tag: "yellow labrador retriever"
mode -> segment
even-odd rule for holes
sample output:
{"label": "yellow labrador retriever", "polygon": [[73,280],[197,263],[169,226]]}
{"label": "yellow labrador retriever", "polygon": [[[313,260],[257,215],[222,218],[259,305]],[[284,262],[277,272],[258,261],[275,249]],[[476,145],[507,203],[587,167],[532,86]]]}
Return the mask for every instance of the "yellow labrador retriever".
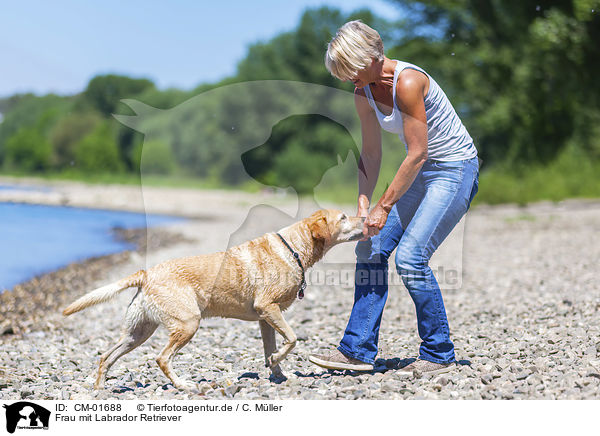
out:
{"label": "yellow labrador retriever", "polygon": [[[275,233],[269,233],[222,252],[171,260],[159,264],[145,271],[141,270],[117,282],[97,289],[76,300],[62,312],[66,316],[110,299],[125,289],[137,287],[137,292],[127,310],[123,332],[118,343],[101,356],[95,389],[103,388],[107,372],[117,359],[145,342],[161,323],[169,332],[169,341],[156,359],[159,366],[176,388],[188,390],[196,388],[194,383],[180,378],[172,371],[171,362],[176,353],[189,342],[197,330],[201,319],[211,317],[225,317],[259,322],[265,352],[266,366],[270,368],[274,377],[283,377],[279,364],[295,346],[296,336],[281,314],[298,297],[302,297],[305,285],[304,271],[322,258],[328,249],[339,243],[362,238],[363,217],[349,217],[337,210],[320,210],[310,216]],[[275,330],[284,337],[284,344],[276,351]]]}

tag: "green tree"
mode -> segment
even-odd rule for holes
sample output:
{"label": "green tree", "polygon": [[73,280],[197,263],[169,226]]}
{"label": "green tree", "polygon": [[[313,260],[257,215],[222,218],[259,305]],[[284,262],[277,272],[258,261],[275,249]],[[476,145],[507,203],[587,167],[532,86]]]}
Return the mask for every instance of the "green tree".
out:
{"label": "green tree", "polygon": [[323,116],[317,115],[290,116],[273,127],[272,135],[266,143],[242,155],[242,161],[248,174],[262,183],[283,188],[290,186],[300,193],[305,194],[311,194],[327,170],[338,164],[338,156],[345,158],[349,151],[353,153],[358,162],[358,151],[351,136],[344,127]]}
{"label": "green tree", "polygon": [[76,168],[82,171],[92,173],[100,173],[119,172],[123,170],[124,166],[120,156],[118,147],[116,142],[112,124],[106,120],[98,125],[95,129],[83,138],[78,144],[75,151],[75,160]]}
{"label": "green tree", "polygon": [[13,170],[18,170],[28,172],[38,172],[47,170],[51,166],[52,150],[52,146],[39,129],[33,128],[22,128],[7,140],[5,150],[5,168]]}
{"label": "green tree", "polygon": [[151,174],[166,175],[173,174],[177,168],[177,164],[173,153],[169,144],[164,141],[158,140],[149,140],[139,144],[139,145],[135,150],[135,159],[137,160],[138,166],[141,172],[146,175]]}
{"label": "green tree", "polygon": [[27,125],[22,127],[6,141],[6,167],[23,171],[44,171],[50,169],[52,162],[52,146],[48,138],[49,133],[58,120],[63,114],[62,107],[58,104],[57,106],[49,107],[39,114],[33,125]]}
{"label": "green tree", "polygon": [[87,135],[100,123],[101,119],[97,114],[90,112],[74,112],[60,119],[53,129],[50,136],[50,140],[52,144],[54,157],[53,162],[55,168],[66,168],[74,164],[76,148],[77,144]]}
{"label": "green tree", "polygon": [[361,19],[366,23],[379,29],[385,37],[391,29],[393,23],[376,17],[367,9],[359,10],[348,15],[344,15],[340,10],[327,7],[306,10],[302,15],[298,27],[292,31],[283,33],[266,42],[261,42],[250,45],[246,56],[238,65],[235,80],[238,81],[275,79],[280,80],[294,80],[321,84],[338,88],[354,90],[350,83],[345,84],[332,77],[324,65],[324,56],[327,45],[339,27],[347,21],[354,19]]}
{"label": "green tree", "polygon": [[154,83],[147,79],[135,79],[124,76],[114,75],[105,75],[97,76],[90,80],[86,89],[81,96],[84,102],[88,104],[102,114],[108,116],[115,112],[121,99],[136,97],[143,92],[154,88]]}
{"label": "green tree", "polygon": [[[600,85],[593,74],[600,66],[600,2],[596,0],[567,0],[503,2],[492,0],[406,0],[396,2],[408,11],[414,27],[399,39],[391,51],[393,55],[422,65],[430,71],[444,87],[475,139],[485,163],[505,162],[513,168],[527,167],[531,162],[550,163],[571,139],[593,154],[598,152],[598,121],[600,117]],[[435,30],[424,35],[416,27],[424,28],[423,23]]]}
{"label": "green tree", "polygon": [[16,95],[4,104],[7,109],[7,113],[3,113],[3,119],[0,125],[0,162],[4,159],[5,147],[9,138],[16,134],[20,129],[37,129],[41,135],[47,135],[53,124],[62,116],[67,113],[72,103],[72,98],[68,97],[60,97],[52,94],[41,97],[38,97],[32,94]]}

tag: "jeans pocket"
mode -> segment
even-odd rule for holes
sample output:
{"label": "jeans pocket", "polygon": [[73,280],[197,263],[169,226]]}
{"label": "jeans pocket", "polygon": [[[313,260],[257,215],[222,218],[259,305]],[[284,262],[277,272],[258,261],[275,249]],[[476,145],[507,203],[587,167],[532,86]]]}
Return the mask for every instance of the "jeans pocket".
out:
{"label": "jeans pocket", "polygon": [[459,170],[463,168],[465,164],[465,160],[461,160],[457,161],[433,161],[433,165],[434,167],[439,169],[454,170]]}
{"label": "jeans pocket", "polygon": [[477,172],[474,179],[473,184],[469,198],[469,202],[467,207],[467,211],[471,204],[471,203],[478,191],[479,179],[479,171],[477,171]]}

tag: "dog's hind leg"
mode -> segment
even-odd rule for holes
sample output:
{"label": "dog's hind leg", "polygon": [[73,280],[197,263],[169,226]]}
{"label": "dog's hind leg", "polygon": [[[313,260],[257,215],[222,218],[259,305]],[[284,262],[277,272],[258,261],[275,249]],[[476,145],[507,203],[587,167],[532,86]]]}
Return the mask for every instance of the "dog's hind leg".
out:
{"label": "dog's hind leg", "polygon": [[285,320],[278,305],[274,303],[266,304],[267,305],[255,304],[254,308],[258,314],[261,320],[265,321],[280,334],[284,337],[284,342],[278,351],[270,355],[267,359],[267,365],[272,368],[278,365],[296,345],[297,338],[293,330]]}
{"label": "dog's hind leg", "polygon": [[106,375],[111,366],[122,356],[133,350],[147,340],[153,334],[157,327],[158,323],[148,318],[142,305],[142,301],[137,298],[137,293],[127,311],[125,323],[120,339],[114,346],[101,356],[100,363],[94,389],[102,389],[106,379]]}
{"label": "dog's hind leg", "polygon": [[[276,351],[276,344],[275,331],[265,320],[260,320],[259,323],[263,344],[265,356],[265,361],[267,368],[269,365],[269,359],[272,354]],[[284,379],[285,377],[279,365],[271,366],[272,377],[277,380]]]}
{"label": "dog's hind leg", "polygon": [[172,320],[167,327],[169,331],[169,341],[159,355],[156,360],[159,366],[164,373],[171,381],[176,388],[184,390],[193,390],[196,386],[194,382],[182,379],[175,374],[171,366],[173,358],[177,352],[189,342],[197,330],[200,320],[200,316],[194,316],[185,321],[177,320]]}

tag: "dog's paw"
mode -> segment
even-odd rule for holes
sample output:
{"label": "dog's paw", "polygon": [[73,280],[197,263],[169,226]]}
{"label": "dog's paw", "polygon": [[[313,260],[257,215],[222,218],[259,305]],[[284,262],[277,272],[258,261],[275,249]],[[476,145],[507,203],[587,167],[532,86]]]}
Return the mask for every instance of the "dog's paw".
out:
{"label": "dog's paw", "polygon": [[95,371],[91,373],[82,381],[82,385],[89,388],[93,387],[97,380],[98,376],[98,373],[99,372]]}
{"label": "dog's paw", "polygon": [[199,393],[198,385],[195,383],[191,381],[180,381],[182,382],[178,382],[175,386],[176,388],[190,393]]}

